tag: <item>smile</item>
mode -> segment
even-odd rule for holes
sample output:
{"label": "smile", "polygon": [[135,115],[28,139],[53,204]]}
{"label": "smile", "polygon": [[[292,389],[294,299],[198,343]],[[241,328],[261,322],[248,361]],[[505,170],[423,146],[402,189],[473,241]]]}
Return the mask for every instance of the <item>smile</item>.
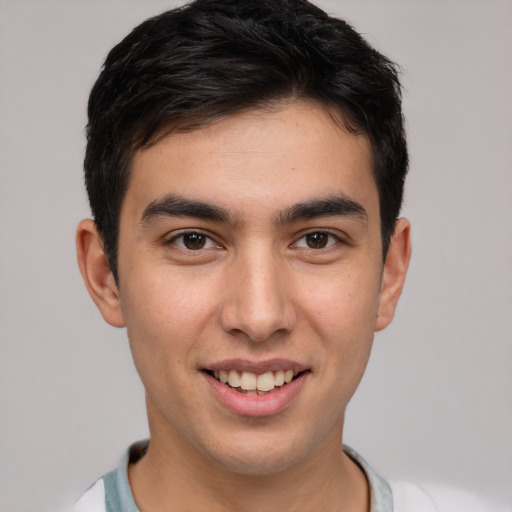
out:
{"label": "smile", "polygon": [[217,401],[226,409],[238,416],[253,417],[267,417],[275,415],[285,410],[295,402],[312,373],[310,368],[296,362],[284,359],[276,359],[257,362],[240,359],[236,359],[217,363],[205,368],[201,372]]}
{"label": "smile", "polygon": [[292,369],[271,371],[259,374],[248,371],[241,371],[234,369],[223,369],[225,370],[206,371],[218,381],[241,393],[248,395],[258,395],[260,396],[275,392],[298,376],[300,372]]}

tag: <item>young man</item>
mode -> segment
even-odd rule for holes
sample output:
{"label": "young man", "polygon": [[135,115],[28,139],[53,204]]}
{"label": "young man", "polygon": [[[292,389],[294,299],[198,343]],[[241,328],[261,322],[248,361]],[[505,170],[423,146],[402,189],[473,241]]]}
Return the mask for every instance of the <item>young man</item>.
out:
{"label": "young man", "polygon": [[88,142],[85,163],[86,183],[94,219],[81,221],[77,233],[78,260],[87,289],[107,323],[127,329],[135,364],[145,387],[151,440],[132,446],[117,469],[96,482],[77,503],[76,510],[99,511],[313,511],[374,512],[433,509],[429,499],[419,489],[406,485],[389,486],[354,450],[341,445],[346,407],[364,372],[370,354],[374,332],[385,328],[392,320],[410,259],[410,229],[408,221],[399,217],[407,158],[396,66],[372,48],[348,25],[302,0],[199,0],[144,22],[111,51],[89,100]]}

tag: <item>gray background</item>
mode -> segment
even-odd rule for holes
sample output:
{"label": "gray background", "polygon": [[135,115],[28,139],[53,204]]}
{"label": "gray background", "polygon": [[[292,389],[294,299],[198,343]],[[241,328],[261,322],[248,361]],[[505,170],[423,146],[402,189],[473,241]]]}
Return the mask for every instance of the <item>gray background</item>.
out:
{"label": "gray background", "polygon": [[[403,66],[411,167],[404,213],[413,222],[413,262],[395,323],[378,336],[367,374],[349,409],[345,441],[355,447],[385,476],[462,486],[503,504],[510,497],[512,477],[512,349],[510,323],[512,312],[512,174],[510,170],[512,159],[512,2],[506,0],[430,1],[322,1],[317,3],[354,23],[374,45]],[[124,332],[105,325],[84,289],[75,263],[74,230],[78,221],[89,214],[81,175],[86,98],[108,49],[138,22],[175,4],[171,1],[56,1],[0,0],[0,406],[0,511],[39,511],[77,496],[95,479],[114,466],[128,444],[147,435],[142,388],[132,365]]]}

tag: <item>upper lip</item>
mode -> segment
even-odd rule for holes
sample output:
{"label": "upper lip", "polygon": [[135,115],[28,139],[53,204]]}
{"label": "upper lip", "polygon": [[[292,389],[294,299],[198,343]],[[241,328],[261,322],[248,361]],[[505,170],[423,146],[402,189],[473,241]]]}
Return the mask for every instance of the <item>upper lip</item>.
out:
{"label": "upper lip", "polygon": [[256,361],[245,359],[240,359],[228,359],[220,361],[207,365],[202,369],[212,371],[229,370],[234,369],[240,371],[244,371],[258,374],[262,374],[268,372],[274,372],[280,370],[288,370],[292,369],[295,373],[299,373],[309,369],[307,365],[289,359],[277,358],[269,359],[260,361]]}

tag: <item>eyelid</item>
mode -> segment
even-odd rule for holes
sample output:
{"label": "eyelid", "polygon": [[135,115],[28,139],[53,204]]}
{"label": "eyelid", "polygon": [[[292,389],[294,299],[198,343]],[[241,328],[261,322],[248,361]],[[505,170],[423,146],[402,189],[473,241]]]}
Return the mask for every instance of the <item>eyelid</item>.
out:
{"label": "eyelid", "polygon": [[[169,237],[164,237],[164,245],[173,245],[185,251],[190,252],[198,252],[214,248],[221,248],[222,246],[216,241],[212,235],[207,233],[200,229],[183,229]],[[195,250],[190,249],[180,244],[176,243],[177,240],[182,239],[185,235],[189,235],[191,234],[197,234],[205,237],[209,242],[207,242],[208,246]]]}
{"label": "eyelid", "polygon": [[[348,243],[341,234],[333,232],[331,229],[327,229],[325,228],[321,229],[317,228],[318,229],[311,229],[301,234],[296,239],[290,246],[291,248],[308,249],[306,250],[317,251],[327,250],[338,244],[346,245]],[[304,246],[299,246],[298,243],[303,240],[309,235],[318,234],[316,233],[326,235],[335,239],[334,243],[330,243],[325,247],[320,248],[316,248],[308,247],[305,243]]]}

